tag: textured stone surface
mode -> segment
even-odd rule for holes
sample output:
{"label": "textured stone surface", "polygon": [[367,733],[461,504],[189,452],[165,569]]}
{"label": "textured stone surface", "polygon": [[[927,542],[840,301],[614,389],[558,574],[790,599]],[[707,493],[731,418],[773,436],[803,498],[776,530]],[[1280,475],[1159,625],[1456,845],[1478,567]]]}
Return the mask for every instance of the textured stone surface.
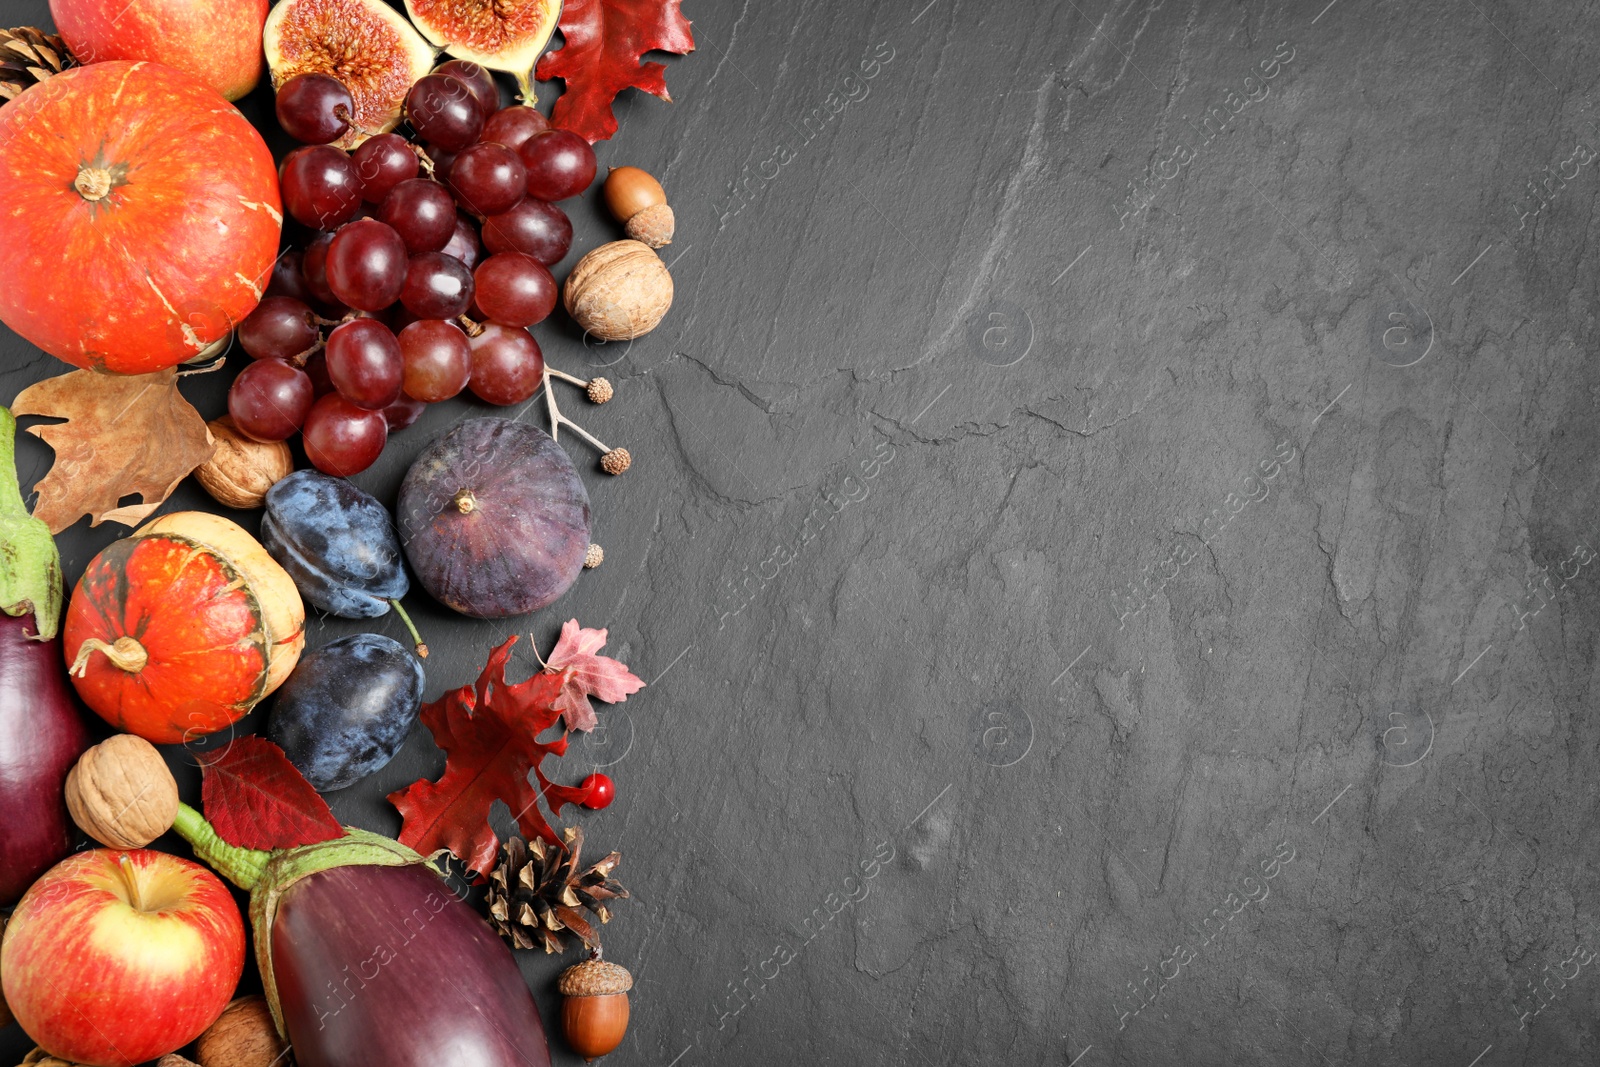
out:
{"label": "textured stone surface", "polygon": [[[600,162],[641,164],[660,176],[677,210],[676,304],[660,330],[631,344],[588,348],[569,326],[537,330],[557,366],[604,366],[617,398],[593,410],[572,390],[560,398],[594,433],[633,452],[633,470],[608,480],[579,441],[606,561],[554,607],[518,623],[466,622],[416,598],[430,647],[429,696],[470,679],[488,648],[519,627],[547,648],[566,617],[611,628],[610,649],[651,683],[567,758],[572,782],[599,764],[617,779],[617,803],[583,822],[593,847],[621,849],[632,900],[606,931],[607,955],[635,973],[634,1022],[617,1064],[1573,1064],[1593,1061],[1600,978],[1595,853],[1594,649],[1600,612],[1593,250],[1596,9],[1551,1],[1207,3],[831,2],[688,6],[701,50],[668,70],[676,105],[629,98]],[[381,797],[443,762],[420,726],[391,766],[331,800],[340,818],[391,833],[398,819]],[[359,483],[391,502],[410,456],[474,404],[431,409]],[[7,334],[0,398],[62,368]],[[580,253],[617,235],[592,194],[573,209]],[[106,526],[62,538],[70,575],[121,530]],[[528,955],[523,967],[549,1013],[559,960]],[[189,383],[204,415],[218,414],[225,381]],[[369,627],[330,619],[311,622],[312,643]],[[42,0],[9,0],[8,24],[45,18]],[[28,443],[20,458],[30,483],[49,457]],[[209,504],[189,483],[167,508]]]}

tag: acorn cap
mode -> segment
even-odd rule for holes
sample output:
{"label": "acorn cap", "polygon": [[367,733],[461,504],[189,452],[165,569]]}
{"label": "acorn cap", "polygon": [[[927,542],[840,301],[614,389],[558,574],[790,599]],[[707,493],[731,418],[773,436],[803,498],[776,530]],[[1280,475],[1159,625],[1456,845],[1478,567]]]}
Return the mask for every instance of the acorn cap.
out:
{"label": "acorn cap", "polygon": [[623,966],[603,960],[591,959],[567,969],[558,980],[558,991],[565,996],[596,996],[626,993],[632,988],[632,976]]}

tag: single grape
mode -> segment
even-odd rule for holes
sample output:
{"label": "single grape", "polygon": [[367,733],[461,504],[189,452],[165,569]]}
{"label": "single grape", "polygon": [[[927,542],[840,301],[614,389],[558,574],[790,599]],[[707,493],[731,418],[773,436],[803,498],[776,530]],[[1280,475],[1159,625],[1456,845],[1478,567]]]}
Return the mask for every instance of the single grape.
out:
{"label": "single grape", "polygon": [[397,336],[403,328],[417,321],[421,321],[421,317],[410,312],[403,303],[396,305],[390,309],[389,325],[391,329]]}
{"label": "single grape", "polygon": [[339,299],[353,308],[368,311],[381,311],[398,299],[405,283],[408,261],[406,244],[395,230],[379,221],[367,219],[350,223],[335,235],[327,251],[326,271],[329,287]]}
{"label": "single grape", "polygon": [[526,194],[541,200],[552,202],[576,196],[588,188],[595,176],[597,164],[593,149],[584,138],[564,129],[550,129],[527,139],[517,150],[527,172]]}
{"label": "single grape", "polygon": [[542,352],[534,338],[525,330],[489,322],[478,336],[469,340],[472,358],[470,389],[479,398],[491,404],[503,406],[521,403],[533,396],[541,384],[544,371]]}
{"label": "single grape", "polygon": [[302,277],[307,289],[317,302],[326,305],[333,305],[341,303],[328,286],[326,274],[326,259],[328,250],[334,235],[330,233],[321,233],[305,248],[302,259]]}
{"label": "single grape", "polygon": [[400,347],[394,335],[385,324],[374,319],[355,319],[334,329],[329,336],[325,348],[327,372],[332,383],[340,395],[359,407],[370,409],[382,409],[395,401],[401,391],[403,366]]}
{"label": "single grape", "polygon": [[244,368],[233,382],[228,395],[228,410],[240,431],[254,439],[267,442],[284,440],[300,429],[314,400],[312,382],[304,371],[280,360],[256,360]]}
{"label": "single grape", "polygon": [[392,132],[375,136],[362,143],[354,152],[352,156],[361,184],[362,197],[367,204],[380,204],[392,189],[401,182],[417,177],[420,169],[420,161],[404,138]]}
{"label": "single grape", "polygon": [[453,59],[439,65],[432,73],[446,75],[460,80],[470,89],[486,121],[500,109],[499,91],[490,72],[478,64],[469,60]]}
{"label": "single grape", "polygon": [[550,128],[549,123],[543,114],[529,106],[513,106],[501,110],[490,116],[480,136],[480,141],[497,143],[513,150],[517,149],[531,137]]}
{"label": "single grape", "polygon": [[394,403],[381,410],[389,432],[393,432],[404,429],[415,423],[427,406],[425,402],[416,400],[403,394]]}
{"label": "single grape", "polygon": [[396,231],[411,254],[441,250],[450,240],[455,230],[457,215],[455,204],[446,188],[438,182],[417,178],[401,182],[392,189],[379,207],[378,219]]}
{"label": "single grape", "polygon": [[531,256],[547,266],[552,266],[565,257],[572,244],[573,230],[569,217],[558,206],[528,196],[507,212],[489,217],[483,222],[482,241],[491,253],[518,252]]}
{"label": "single grape", "polygon": [[312,383],[314,397],[319,399],[323,396],[336,391],[327,372],[325,351],[319,350],[307,360],[304,369]]}
{"label": "single grape", "polygon": [[483,128],[485,116],[472,89],[465,82],[445,74],[429,74],[420,79],[411,87],[406,100],[406,115],[416,133],[426,140],[453,151],[459,151],[475,141]]}
{"label": "single grape", "polygon": [[413,323],[401,330],[398,339],[404,365],[403,392],[408,396],[427,403],[441,402],[457,395],[467,386],[472,370],[472,353],[467,336],[461,328],[448,321],[424,319]]}
{"label": "single grape", "polygon": [[470,271],[482,257],[483,246],[480,240],[477,228],[466,214],[458,213],[455,230],[449,241],[441,251],[463,263]]}
{"label": "single grape", "polygon": [[474,287],[472,272],[459,260],[441,252],[421,253],[411,258],[404,288],[400,299],[406,310],[422,319],[453,319],[465,313],[472,303]]}
{"label": "single grape", "polygon": [[309,304],[315,299],[305,281],[302,271],[304,252],[299,249],[291,249],[286,251],[275,261],[264,296],[281,296],[293,298]]}
{"label": "single grape", "polygon": [[479,216],[495,215],[510,209],[524,198],[527,178],[525,167],[514,151],[496,143],[478,143],[465,148],[459,153],[450,170],[448,183],[462,207]]}
{"label": "single grape", "polygon": [[239,344],[254,359],[289,359],[303,354],[315,344],[320,336],[316,314],[301,300],[283,296],[266,296],[255,309],[240,322],[237,333]]}
{"label": "single grape", "polygon": [[297,150],[286,158],[280,182],[284,206],[291,216],[306,226],[321,230],[331,230],[354,217],[361,204],[360,182],[355,165],[346,152],[328,145],[314,145]]}
{"label": "single grape", "polygon": [[319,73],[306,73],[288,79],[277,91],[275,109],[280,126],[294,139],[308,145],[326,144],[340,138],[349,130],[354,110],[353,97],[343,83],[330,75]]}
{"label": "single grape", "polygon": [[317,400],[305,418],[302,438],[307,457],[316,468],[329,475],[347,477],[367,469],[381,454],[387,438],[387,423],[382,411],[363,409],[334,392]]}
{"label": "single grape", "polygon": [[558,288],[548,268],[531,256],[516,252],[502,252],[489,257],[476,268],[474,275],[476,305],[489,320],[506,326],[525,327],[544,320],[554,309],[558,296]]}
{"label": "single grape", "polygon": [[457,152],[435,144],[426,144],[423,149],[433,164],[433,177],[441,183],[447,182],[449,172],[457,156]]}

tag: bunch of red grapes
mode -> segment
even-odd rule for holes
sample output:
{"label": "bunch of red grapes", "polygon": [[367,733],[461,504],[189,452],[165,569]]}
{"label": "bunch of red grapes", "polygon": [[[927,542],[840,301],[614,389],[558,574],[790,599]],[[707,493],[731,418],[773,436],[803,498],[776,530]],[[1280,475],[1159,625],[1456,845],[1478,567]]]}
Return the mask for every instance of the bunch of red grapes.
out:
{"label": "bunch of red grapes", "polygon": [[573,236],[569,218],[555,203],[587,190],[597,172],[594,151],[582,137],[550,126],[542,114],[528,106],[501,107],[498,89],[488,71],[468,61],[444,63],[410,88],[405,111],[415,141],[392,132],[370,137],[350,154],[330,144],[350,130],[353,102],[344,84],[325,74],[305,74],[284,82],[275,101],[279,123],[302,145],[283,159],[279,184],[291,217],[318,232],[305,248],[281,256],[261,304],[239,325],[238,342],[253,359],[230,387],[229,412],[241,432],[260,441],[280,441],[299,431],[310,463],[326,473],[344,476],[364,470],[380,456],[389,432],[412,424],[426,404],[448,399],[467,389],[489,404],[512,405],[531,399],[544,380],[543,353],[527,328],[552,314],[559,290],[549,268],[567,255]]}

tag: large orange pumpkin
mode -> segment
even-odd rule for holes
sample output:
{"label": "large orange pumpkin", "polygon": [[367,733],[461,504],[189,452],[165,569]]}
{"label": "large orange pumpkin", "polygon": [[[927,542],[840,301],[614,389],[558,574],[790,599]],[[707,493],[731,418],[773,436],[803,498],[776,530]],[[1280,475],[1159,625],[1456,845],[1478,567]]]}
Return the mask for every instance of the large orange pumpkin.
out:
{"label": "large orange pumpkin", "polygon": [[246,531],[223,517],[197,512],[180,512],[156,519],[106,548],[90,563],[74,591],[63,625],[63,643],[73,682],[85,703],[113,725],[157,743],[185,742],[219,730],[238,720],[287,678],[304,647],[304,606],[291,578]]}
{"label": "large orange pumpkin", "polygon": [[259,302],[276,256],[282,221],[275,166],[265,143],[241,113],[197,78],[150,62],[107,61],[69,70],[35,85],[0,111],[0,320],[38,347],[76,366],[129,374],[153,372],[192,358],[221,338]]}

